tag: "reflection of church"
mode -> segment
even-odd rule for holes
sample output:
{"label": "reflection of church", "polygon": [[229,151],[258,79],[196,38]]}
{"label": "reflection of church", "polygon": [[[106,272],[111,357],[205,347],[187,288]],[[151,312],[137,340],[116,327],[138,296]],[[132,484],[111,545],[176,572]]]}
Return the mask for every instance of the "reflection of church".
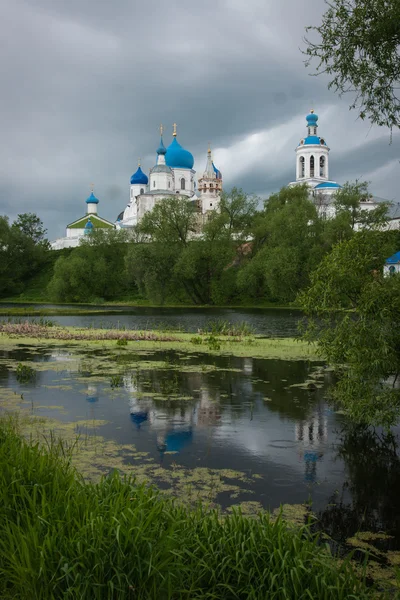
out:
{"label": "reflection of church", "polygon": [[295,427],[295,439],[299,443],[299,458],[304,461],[305,471],[304,480],[313,484],[317,478],[317,465],[323,456],[322,448],[328,438],[328,423],[327,416],[323,413],[323,409],[320,405],[314,414],[305,420],[296,422]]}
{"label": "reflection of church", "polygon": [[130,418],[136,428],[149,427],[156,435],[157,447],[160,452],[179,452],[185,447],[193,443],[194,429],[218,424],[221,417],[219,401],[219,391],[216,398],[209,390],[202,388],[200,392],[200,398],[191,402],[185,401],[185,405],[175,403],[167,405],[156,405],[151,397],[145,398],[136,397],[140,394],[140,384],[133,383],[131,377],[125,377],[123,383],[132,396],[130,400]]}

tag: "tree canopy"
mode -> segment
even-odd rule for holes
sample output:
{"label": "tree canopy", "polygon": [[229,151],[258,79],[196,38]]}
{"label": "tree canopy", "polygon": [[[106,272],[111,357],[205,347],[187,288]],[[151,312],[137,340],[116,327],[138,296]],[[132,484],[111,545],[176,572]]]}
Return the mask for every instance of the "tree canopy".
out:
{"label": "tree canopy", "polygon": [[309,66],[313,59],[317,59],[316,74],[325,73],[332,77],[328,87],[341,94],[349,92],[354,93],[354,100],[349,108],[358,110],[360,119],[369,119],[372,123],[393,129],[400,126],[400,0],[330,0],[320,26],[307,26],[307,32],[317,33],[317,41],[306,38],[306,66]]}
{"label": "tree canopy", "polygon": [[340,379],[333,392],[335,398],[356,422],[390,427],[400,417],[400,276],[386,277],[382,274],[385,259],[393,253],[400,240],[397,232],[388,232],[364,230],[357,233],[350,239],[337,244],[311,275],[311,286],[299,294],[298,300],[307,316],[305,335],[307,339],[316,341],[322,355],[335,367]]}

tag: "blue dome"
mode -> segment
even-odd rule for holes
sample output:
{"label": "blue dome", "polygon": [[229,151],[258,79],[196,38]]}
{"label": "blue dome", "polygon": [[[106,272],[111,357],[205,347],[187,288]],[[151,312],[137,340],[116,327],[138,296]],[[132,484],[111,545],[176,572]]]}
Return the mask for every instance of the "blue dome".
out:
{"label": "blue dome", "polygon": [[318,116],[318,115],[312,112],[310,112],[306,117],[308,127],[309,126],[317,126]]}
{"label": "blue dome", "polygon": [[[316,136],[307,136],[304,140],[304,144],[315,144],[319,145],[321,144],[321,140],[320,137]],[[323,145],[326,145],[325,141]]]}
{"label": "blue dome", "polygon": [[89,204],[89,203],[98,204],[99,202],[99,201],[94,195],[92,191],[91,194],[86,200],[86,203]]}
{"label": "blue dome", "polygon": [[398,251],[386,260],[386,264],[396,264],[400,262],[400,251]]}
{"label": "blue dome", "polygon": [[90,219],[91,218],[89,218],[85,226],[84,230],[84,234],[87,234],[91,232],[94,228],[94,226]]}
{"label": "blue dome", "polygon": [[142,172],[140,165],[137,170],[132,176],[130,182],[132,185],[136,184],[147,185],[148,183],[148,178],[145,173]]}
{"label": "blue dome", "polygon": [[329,182],[324,182],[317,185],[314,189],[335,188],[341,188],[342,186],[335,182],[327,181]]}
{"label": "blue dome", "polygon": [[165,155],[167,151],[167,150],[164,145],[162,136],[161,135],[160,144],[157,150],[157,154],[160,155]]}
{"label": "blue dome", "polygon": [[174,168],[179,168],[192,169],[194,164],[194,159],[191,153],[183,148],[178,142],[175,137],[172,142],[167,149],[165,157],[166,163],[169,167]]}
{"label": "blue dome", "polygon": [[212,166],[215,173],[217,179],[222,179],[222,174],[217,168],[214,164],[213,162],[212,165]]}

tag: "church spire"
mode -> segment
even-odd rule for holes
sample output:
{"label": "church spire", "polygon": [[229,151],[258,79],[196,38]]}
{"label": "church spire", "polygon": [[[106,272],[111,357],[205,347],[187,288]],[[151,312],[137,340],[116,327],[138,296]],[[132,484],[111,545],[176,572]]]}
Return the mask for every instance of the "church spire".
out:
{"label": "church spire", "polygon": [[211,148],[209,143],[207,154],[207,159],[206,168],[203,177],[211,179],[216,179],[216,174],[213,165]]}

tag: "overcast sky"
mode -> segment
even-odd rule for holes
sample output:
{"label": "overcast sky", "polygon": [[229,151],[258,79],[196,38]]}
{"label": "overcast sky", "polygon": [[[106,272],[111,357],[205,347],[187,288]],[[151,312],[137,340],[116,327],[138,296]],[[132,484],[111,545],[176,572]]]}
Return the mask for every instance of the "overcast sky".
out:
{"label": "overcast sky", "polygon": [[45,223],[51,240],[64,234],[66,224],[83,215],[91,181],[95,183],[100,215],[113,221],[129,201],[129,179],[136,169],[138,157],[142,157],[142,168],[147,172],[154,164],[159,138],[159,123],[165,124],[165,144],[171,143],[173,121],[178,123],[178,141],[194,155],[197,174],[204,171],[209,140],[217,167],[223,172],[225,189],[235,185],[264,198],[295,178],[295,146],[305,134],[305,116],[311,107],[319,114],[319,131],[330,147],[330,177],[340,183],[361,178],[371,182],[372,193],[399,203],[400,135],[397,131],[390,146],[388,131],[359,121],[355,112],[348,110],[350,97],[339,98],[327,88],[327,79],[310,76],[311,70],[305,68],[300,50],[305,26],[319,23],[326,6],[322,0],[201,0],[142,0],[2,0],[0,8],[1,47],[0,62],[1,87],[0,106],[0,213],[14,219],[19,212],[36,212]]}

